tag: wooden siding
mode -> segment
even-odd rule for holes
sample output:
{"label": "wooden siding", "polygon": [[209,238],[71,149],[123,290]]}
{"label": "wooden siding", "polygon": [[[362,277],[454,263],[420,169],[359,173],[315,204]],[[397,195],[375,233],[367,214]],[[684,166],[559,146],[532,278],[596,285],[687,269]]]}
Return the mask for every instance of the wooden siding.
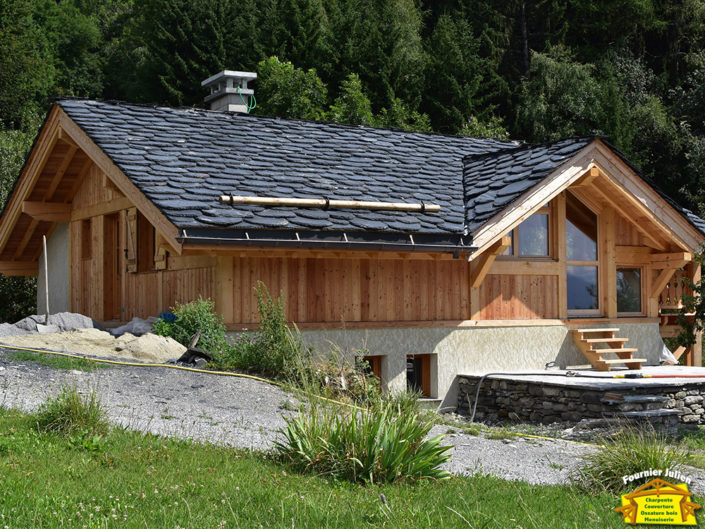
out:
{"label": "wooden siding", "polygon": [[628,220],[618,214],[616,215],[615,230],[615,240],[617,245],[630,246],[643,246],[643,238]]}
{"label": "wooden siding", "polygon": [[464,260],[441,261],[425,260],[389,260],[354,258],[345,259],[236,257],[233,261],[233,270],[232,323],[249,323],[258,321],[257,304],[254,290],[258,281],[262,281],[273,296],[282,294],[287,310],[287,318],[300,323],[321,322],[463,320],[469,317],[468,263]]}
{"label": "wooden siding", "polygon": [[505,275],[489,274],[481,286],[479,298],[480,302],[479,319],[488,320],[496,319],[500,320],[511,319],[549,319],[558,317],[558,305],[557,290],[558,276],[518,275]]}

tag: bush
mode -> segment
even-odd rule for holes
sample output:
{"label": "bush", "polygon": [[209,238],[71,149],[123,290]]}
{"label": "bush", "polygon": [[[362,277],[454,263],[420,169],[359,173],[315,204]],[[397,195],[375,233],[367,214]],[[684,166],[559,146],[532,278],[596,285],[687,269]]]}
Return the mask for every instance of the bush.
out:
{"label": "bush", "polygon": [[575,483],[584,490],[598,493],[604,491],[620,492],[633,487],[633,483],[623,484],[622,476],[629,475],[649,469],[662,470],[677,470],[690,458],[687,450],[681,447],[669,445],[664,435],[658,433],[650,426],[627,425],[623,430],[611,438],[603,438],[597,451],[589,454],[584,459],[584,465],[573,478]]}
{"label": "bush", "polygon": [[70,387],[65,386],[58,396],[45,402],[39,409],[36,415],[37,428],[41,432],[56,432],[67,436],[79,433],[84,436],[96,436],[107,432],[108,426],[105,410],[94,389],[86,396],[81,396],[75,386]]}
{"label": "bush", "polygon": [[442,435],[429,439],[425,439],[433,424],[431,421],[421,421],[416,413],[406,413],[390,400],[363,411],[332,408],[322,409],[315,406],[307,413],[286,420],[286,427],[280,432],[284,440],[276,442],[276,448],[281,458],[297,470],[316,473],[354,482],[383,483],[406,480],[433,479],[448,479],[450,473],[438,467],[450,458],[446,453],[451,447],[441,446]]}
{"label": "bush", "polygon": [[198,300],[183,304],[176,302],[172,310],[175,318],[169,318],[161,317],[154,323],[153,328],[154,333],[163,336],[170,337],[187,347],[193,335],[197,332],[201,333],[197,347],[215,354],[227,350],[229,346],[225,334],[225,326],[220,315],[214,311],[214,304],[213,300],[199,298]]}
{"label": "bush", "polygon": [[214,357],[213,366],[222,369],[243,369],[259,373],[299,385],[306,384],[310,375],[313,353],[312,349],[305,345],[297,328],[290,329],[287,323],[283,302],[279,299],[275,300],[271,297],[263,283],[257,282],[256,292],[260,322],[258,330],[253,334],[243,334],[231,348],[221,350]]}

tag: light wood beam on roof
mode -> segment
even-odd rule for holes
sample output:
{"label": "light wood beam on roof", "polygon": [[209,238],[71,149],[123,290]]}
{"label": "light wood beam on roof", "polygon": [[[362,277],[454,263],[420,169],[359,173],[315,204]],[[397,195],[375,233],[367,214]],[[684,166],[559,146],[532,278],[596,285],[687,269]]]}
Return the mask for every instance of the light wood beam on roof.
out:
{"label": "light wood beam on roof", "polygon": [[22,202],[22,212],[37,220],[53,222],[69,222],[71,213],[71,204],[47,202],[27,201]]}
{"label": "light wood beam on roof", "polygon": [[595,167],[592,167],[579,179],[571,186],[573,188],[586,187],[590,185],[600,174],[599,169]]}
{"label": "light wood beam on roof", "polygon": [[[617,201],[613,198],[604,190],[603,186],[593,185],[592,190],[599,194],[602,198],[613,206],[619,213],[625,219],[646,239],[646,244],[660,250],[666,250],[670,247],[665,243],[655,238],[642,223],[635,219],[631,213],[625,209],[624,204]],[[600,179],[601,182],[606,179]]]}
{"label": "light wood beam on roof", "polygon": [[45,194],[44,200],[49,201],[53,198],[54,194],[64,175],[74,158],[78,150],[77,146],[75,144],[70,146],[51,181],[49,186]]}
{"label": "light wood beam on roof", "polygon": [[511,246],[511,238],[507,236],[504,236],[487,249],[482,255],[480,260],[471,274],[470,279],[471,288],[477,288],[480,286],[495,260],[497,256],[505,252]]}

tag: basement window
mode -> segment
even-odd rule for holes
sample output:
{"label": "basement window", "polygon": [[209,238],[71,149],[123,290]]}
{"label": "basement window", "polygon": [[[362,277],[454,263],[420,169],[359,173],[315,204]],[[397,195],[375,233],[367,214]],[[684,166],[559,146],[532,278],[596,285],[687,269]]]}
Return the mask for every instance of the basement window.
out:
{"label": "basement window", "polygon": [[407,355],[407,367],[406,371],[407,377],[407,390],[419,393],[424,397],[431,397],[431,354],[419,354],[417,355]]}
{"label": "basement window", "polygon": [[372,375],[381,381],[382,377],[382,356],[360,356],[355,358],[357,368],[362,370],[362,372],[368,375]]}

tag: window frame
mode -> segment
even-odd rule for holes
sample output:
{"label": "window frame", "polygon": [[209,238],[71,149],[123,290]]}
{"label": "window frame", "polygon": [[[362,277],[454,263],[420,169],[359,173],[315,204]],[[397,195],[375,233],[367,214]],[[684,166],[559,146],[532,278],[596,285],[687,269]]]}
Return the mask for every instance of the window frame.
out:
{"label": "window frame", "polygon": [[[620,269],[632,269],[639,270],[640,274],[640,312],[625,312],[619,311],[618,298],[617,299],[617,317],[640,317],[645,316],[646,312],[645,307],[645,286],[646,270],[644,266],[629,264],[617,264],[615,267],[615,274],[617,274]],[[617,282],[615,277],[615,294],[617,297]]]}
{"label": "window frame", "polygon": [[[590,211],[595,217],[596,238],[595,243],[596,247],[595,260],[572,260],[567,257],[568,251],[568,239],[567,235],[568,229],[568,200],[566,200],[566,212],[564,220],[565,228],[563,232],[565,236],[566,257],[564,266],[565,270],[565,290],[567,314],[568,318],[583,317],[602,317],[604,314],[604,304],[603,299],[604,295],[602,278],[604,263],[600,262],[603,250],[603,242],[601,238],[600,213],[594,210],[592,207],[576,196],[572,194],[573,198]],[[570,309],[568,305],[568,276],[567,271],[569,266],[594,266],[597,271],[597,309]]]}
{"label": "window frame", "polygon": [[[556,246],[555,237],[557,231],[554,226],[554,220],[555,216],[553,202],[548,202],[524,220],[538,214],[547,215],[547,235],[548,251],[547,255],[523,255],[519,253],[519,230],[524,221],[521,222],[506,234],[511,238],[511,247],[503,254],[496,257],[499,259],[529,261],[555,260],[554,254]],[[511,249],[512,253],[508,253]]]}

